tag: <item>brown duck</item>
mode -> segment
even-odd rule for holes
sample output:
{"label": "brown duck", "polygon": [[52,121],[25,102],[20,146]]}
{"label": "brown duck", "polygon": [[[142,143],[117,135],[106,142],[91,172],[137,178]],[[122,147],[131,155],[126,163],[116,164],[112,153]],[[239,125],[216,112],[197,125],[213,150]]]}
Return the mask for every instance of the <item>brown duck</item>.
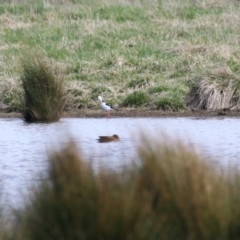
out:
{"label": "brown duck", "polygon": [[99,139],[97,139],[99,143],[103,143],[112,142],[120,141],[120,139],[118,135],[114,134],[113,136],[99,136]]}

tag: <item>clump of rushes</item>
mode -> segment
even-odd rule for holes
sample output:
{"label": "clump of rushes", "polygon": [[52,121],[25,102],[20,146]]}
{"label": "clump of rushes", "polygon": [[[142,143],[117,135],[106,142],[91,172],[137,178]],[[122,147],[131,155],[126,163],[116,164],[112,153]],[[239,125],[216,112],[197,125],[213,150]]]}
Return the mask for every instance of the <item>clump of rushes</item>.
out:
{"label": "clump of rushes", "polygon": [[109,170],[101,170],[97,173],[93,172],[92,168],[87,164],[83,160],[79,154],[75,145],[72,142],[59,152],[52,153],[49,157],[49,168],[47,178],[41,181],[39,187],[34,189],[26,206],[24,211],[17,214],[19,232],[16,234],[25,239],[40,239],[44,240],[61,239],[87,239],[91,240],[102,239],[111,239],[122,240],[132,236],[137,227],[137,223],[141,220],[144,210],[139,208],[138,204],[135,200],[130,183],[129,177],[114,173]]}
{"label": "clump of rushes", "polygon": [[23,87],[24,101],[23,105],[24,107],[22,112],[24,119],[28,122],[42,121],[44,122],[57,121],[61,116],[65,103],[65,96],[64,81],[63,74],[58,74],[60,73],[54,71],[53,67],[41,56],[37,55],[38,56],[26,58],[22,60],[23,72],[21,79],[22,87]]}
{"label": "clump of rushes", "polygon": [[14,239],[50,239],[117,239],[147,239],[151,240],[164,239],[172,240],[179,239],[215,239],[230,240],[239,239],[240,234],[239,230],[240,210],[239,206],[240,198],[239,188],[240,184],[240,173],[236,171],[228,176],[198,157],[191,149],[178,142],[172,142],[160,143],[152,139],[143,138],[142,145],[138,151],[139,155],[138,164],[134,164],[127,169],[117,172],[107,169],[99,169],[96,173],[80,156],[74,143],[70,143],[58,152],[52,153],[49,157],[49,167],[47,177],[41,180],[39,186],[34,188],[23,211],[17,213],[16,229]]}
{"label": "clump of rushes", "polygon": [[148,93],[151,95],[151,99],[153,99],[153,104],[159,109],[166,111],[178,111],[184,109],[185,107],[183,100],[183,97],[184,91],[178,87],[170,87],[166,85],[158,85],[156,86],[151,87],[148,89]]}
{"label": "clump of rushes", "polygon": [[155,102],[155,104],[159,110],[160,109],[161,109],[165,111],[178,111],[184,109],[185,106],[184,105],[183,101],[179,97],[173,96],[167,97],[169,96],[165,96],[160,98]]}
{"label": "clump of rushes", "polygon": [[240,109],[240,78],[236,76],[232,73],[226,70],[217,70],[217,71],[198,77],[192,82],[192,86],[188,95],[186,98],[186,103],[189,107],[202,109],[207,110],[220,110],[226,108]]}
{"label": "clump of rushes", "polygon": [[160,239],[226,239],[227,231],[229,224],[229,212],[226,212],[226,206],[229,202],[228,192],[230,188],[224,178],[218,174],[216,170],[197,156],[191,148],[188,149],[179,142],[175,143],[169,142],[159,144],[148,139],[145,139],[142,146],[139,151],[139,156],[141,160],[141,165],[139,169],[139,174],[137,182],[136,191],[140,197],[144,197],[149,205],[149,209],[152,213],[151,216],[153,223],[155,234]]}
{"label": "clump of rushes", "polygon": [[147,94],[142,91],[134,91],[134,92],[125,97],[125,98],[122,103],[122,106],[125,107],[133,106],[136,107],[142,106],[148,104],[149,100]]}

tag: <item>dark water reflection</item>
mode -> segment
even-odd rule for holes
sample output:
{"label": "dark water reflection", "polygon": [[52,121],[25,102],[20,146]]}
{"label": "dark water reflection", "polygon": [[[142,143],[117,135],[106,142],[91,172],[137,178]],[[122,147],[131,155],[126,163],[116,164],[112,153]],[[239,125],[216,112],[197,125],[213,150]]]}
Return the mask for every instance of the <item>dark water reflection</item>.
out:
{"label": "dark water reflection", "polygon": [[[12,204],[19,204],[22,198],[21,196],[32,183],[36,182],[40,173],[43,174],[46,169],[47,160],[46,149],[58,149],[60,146],[69,141],[70,136],[77,144],[85,157],[91,161],[96,168],[101,165],[113,168],[118,168],[130,161],[135,154],[135,148],[139,143],[139,131],[141,130],[150,135],[157,136],[160,140],[164,136],[160,133],[166,133],[169,137],[179,138],[186,143],[191,142],[200,154],[211,157],[216,163],[225,166],[231,164],[235,166],[239,166],[240,152],[239,144],[240,142],[240,129],[239,131],[240,118],[128,118],[98,119],[87,119],[67,118],[55,123],[45,124],[40,123],[36,124],[26,124],[20,119],[0,119],[0,172],[3,185],[3,189],[4,197]],[[95,139],[100,135],[112,135],[117,134],[122,138],[120,142],[105,144],[99,144]]]}

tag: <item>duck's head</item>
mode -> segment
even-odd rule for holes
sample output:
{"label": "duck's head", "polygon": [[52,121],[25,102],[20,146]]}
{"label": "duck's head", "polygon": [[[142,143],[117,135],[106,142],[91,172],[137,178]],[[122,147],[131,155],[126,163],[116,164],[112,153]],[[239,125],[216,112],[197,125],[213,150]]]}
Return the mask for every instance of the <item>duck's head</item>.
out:
{"label": "duck's head", "polygon": [[120,140],[119,136],[116,134],[113,135],[113,136],[116,140]]}

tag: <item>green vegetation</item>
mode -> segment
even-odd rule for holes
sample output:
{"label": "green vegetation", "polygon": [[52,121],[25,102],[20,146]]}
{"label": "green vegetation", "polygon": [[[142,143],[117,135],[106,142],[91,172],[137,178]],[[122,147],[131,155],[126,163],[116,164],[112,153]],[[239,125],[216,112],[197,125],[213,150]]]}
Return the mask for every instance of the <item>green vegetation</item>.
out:
{"label": "green vegetation", "polygon": [[[143,91],[147,98],[143,105],[147,108],[173,109],[178,110],[184,109],[188,106],[199,106],[199,108],[212,109],[230,105],[238,109],[239,103],[234,96],[239,95],[239,87],[233,89],[234,93],[228,104],[214,104],[213,108],[208,104],[192,104],[189,98],[202,94],[196,98],[206,102],[211,101],[211,96],[202,91],[202,79],[207,88],[218,84],[218,73],[223,71],[238,78],[240,66],[239,37],[239,29],[236,23],[239,22],[240,8],[237,0],[226,1],[222,0],[217,1],[207,0],[203,1],[177,0],[147,1],[129,0],[123,1],[87,0],[56,0],[46,1],[14,0],[10,1],[2,0],[0,4],[0,20],[1,26],[0,35],[0,85],[8,86],[2,83],[12,81],[16,85],[13,89],[19,89],[21,55],[24,50],[34,52],[38,49],[50,61],[61,68],[65,73],[66,85],[71,101],[68,105],[68,109],[73,109],[82,104],[87,108],[98,108],[96,96],[100,94],[107,100],[120,106],[125,106],[125,99],[135,91]],[[0,88],[0,107],[9,111],[19,109],[18,98],[11,94],[11,89]],[[164,92],[152,93],[148,90],[160,86],[167,86]],[[81,91],[81,97],[75,94],[71,95],[76,89]],[[206,75],[217,73],[211,80]],[[169,103],[168,107],[160,102],[166,102],[166,98]],[[177,87],[181,90],[175,95]],[[223,87],[222,92],[229,91]],[[240,85],[237,79],[236,87]],[[133,105],[137,108],[141,105]]]}
{"label": "green vegetation", "polygon": [[174,240],[179,239],[210,240],[214,239],[231,240],[239,239],[240,201],[240,174],[239,170],[222,171],[217,167],[201,158],[194,152],[192,147],[182,145],[180,142],[167,140],[163,142],[148,138],[142,137],[142,144],[138,150],[138,163],[130,164],[124,169],[113,170],[102,167],[96,171],[91,164],[82,158],[75,144],[71,142],[61,149],[49,154],[49,165],[46,176],[40,180],[39,184],[33,186],[23,209],[14,209],[15,220],[5,233],[7,237],[2,239],[48,240],[53,239],[132,239],[136,240],[141,239],[155,240],[160,239]]}
{"label": "green vegetation", "polygon": [[134,93],[128,95],[123,101],[122,106],[125,107],[132,106],[137,107],[142,106],[148,102],[148,98],[146,94],[144,92],[140,91],[137,91],[133,92]]}
{"label": "green vegetation", "polygon": [[166,110],[171,111],[176,111],[180,110],[184,108],[184,104],[182,100],[183,99],[178,99],[177,97],[171,96],[173,97],[169,97],[165,96],[167,97],[162,97],[156,101],[155,105],[156,105],[158,109],[162,109],[168,111]]}
{"label": "green vegetation", "polygon": [[23,74],[21,80],[23,91],[23,108],[22,113],[25,120],[29,122],[34,122],[39,121],[46,122],[59,120],[65,105],[65,95],[64,88],[63,75],[53,71],[51,65],[40,56],[30,56],[30,57],[22,59],[23,69]]}

